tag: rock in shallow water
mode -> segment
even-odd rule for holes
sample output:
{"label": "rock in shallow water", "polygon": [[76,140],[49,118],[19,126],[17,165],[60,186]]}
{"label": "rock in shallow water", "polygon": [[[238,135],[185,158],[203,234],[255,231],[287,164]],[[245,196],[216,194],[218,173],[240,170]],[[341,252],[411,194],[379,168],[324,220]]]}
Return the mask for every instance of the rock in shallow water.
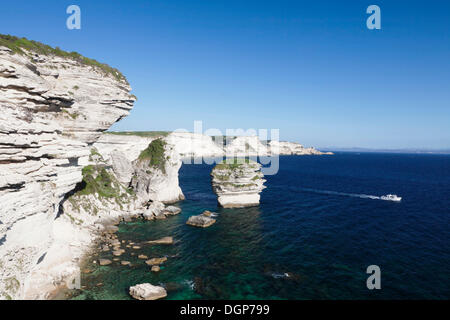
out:
{"label": "rock in shallow water", "polygon": [[173,237],[163,237],[163,238],[156,240],[149,241],[146,243],[151,244],[173,244]]}
{"label": "rock in shallow water", "polygon": [[154,272],[159,272],[160,271],[160,267],[156,265],[155,265],[151,267],[151,271]]}
{"label": "rock in shallow water", "polygon": [[143,283],[145,284],[139,284],[132,287],[130,287],[129,292],[132,297],[138,300],[154,300],[166,297],[168,295],[167,294],[166,290],[162,287],[158,286],[154,286],[148,283]]}
{"label": "rock in shallow water", "polygon": [[161,257],[163,258],[153,258],[146,261],[146,264],[149,265],[159,265],[165,262],[166,260],[167,262],[167,258],[165,257]]}
{"label": "rock in shallow water", "polygon": [[170,206],[166,207],[165,206],[162,202],[158,201],[153,201],[149,206],[145,212],[143,213],[143,217],[148,220],[161,219],[166,219],[167,216],[177,215],[181,212],[180,208],[174,206]]}
{"label": "rock in shallow water", "polygon": [[108,265],[112,263],[111,260],[107,259],[100,259],[99,262],[100,265],[103,266]]}
{"label": "rock in shallow water", "polygon": [[115,251],[113,251],[113,255],[119,257],[117,256],[121,256],[124,252],[125,254],[125,250],[121,249]]}
{"label": "rock in shallow water", "polygon": [[200,215],[192,216],[190,217],[186,223],[186,224],[197,227],[201,227],[205,228],[210,226],[216,222],[216,220],[210,217],[211,213],[208,211],[206,211]]}
{"label": "rock in shallow water", "polygon": [[168,206],[168,208],[167,206],[163,212],[166,215],[176,215],[180,213],[181,213],[182,210],[180,208],[173,206]]}

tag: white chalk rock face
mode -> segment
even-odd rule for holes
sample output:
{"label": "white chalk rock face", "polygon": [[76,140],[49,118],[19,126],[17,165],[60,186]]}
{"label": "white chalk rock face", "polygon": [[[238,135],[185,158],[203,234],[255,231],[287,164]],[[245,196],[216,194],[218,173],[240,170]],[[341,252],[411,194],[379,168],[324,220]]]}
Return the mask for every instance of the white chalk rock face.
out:
{"label": "white chalk rock face", "polygon": [[132,178],[134,170],[132,163],[123,152],[117,151],[110,154],[112,167],[116,177],[123,185],[128,186]]}
{"label": "white chalk rock face", "polygon": [[118,134],[116,133],[106,132],[102,134],[102,135],[94,145],[100,154],[102,154],[106,161],[110,162],[111,158],[114,153],[119,152],[127,158],[131,162],[137,159],[141,152],[148,147],[149,144],[154,140],[158,138],[162,138],[162,136],[156,136],[148,137],[129,134],[124,133]]}
{"label": "white chalk rock face", "polygon": [[224,155],[224,150],[212,140],[212,137],[206,135],[193,133],[173,132],[166,138],[166,142],[174,146],[174,150],[182,157],[216,157]]}
{"label": "white chalk rock face", "polygon": [[330,152],[322,152],[311,147],[306,148],[302,145],[298,143],[281,141],[270,141],[269,146],[269,150],[272,155],[329,155],[333,154]]}
{"label": "white chalk rock face", "polygon": [[259,156],[265,156],[269,154],[269,150],[267,146],[263,144],[257,136],[241,136],[237,137],[228,144],[226,145],[225,150],[227,157],[238,157]]}
{"label": "white chalk rock face", "polygon": [[[135,190],[143,205],[150,200],[170,203],[185,199],[179,185],[178,172],[182,164],[180,155],[173,144],[174,141],[163,135],[139,136],[132,133],[105,133],[94,146],[104,157],[106,162],[112,165],[115,174],[120,182],[126,186],[130,185]],[[145,159],[139,159],[140,155],[155,141],[155,145],[160,141],[164,146],[164,155],[161,155],[161,165],[157,164],[149,165],[152,160],[151,155]]]}
{"label": "white chalk rock face", "polygon": [[166,290],[162,287],[158,286],[154,286],[148,283],[143,283],[145,284],[139,284],[130,288],[129,291],[130,295],[135,299],[140,300],[154,300],[163,298],[167,296],[167,294]]}
{"label": "white chalk rock face", "polygon": [[228,159],[229,163],[226,162],[216,165],[211,174],[213,191],[217,194],[219,205],[225,208],[231,208],[255,206],[259,205],[261,191],[265,188],[264,183],[263,175],[260,170],[261,169],[261,165],[251,160],[237,159]]}
{"label": "white chalk rock face", "polygon": [[115,122],[128,115],[136,98],[129,94],[130,88],[125,79],[115,70],[105,70],[68,57],[30,53],[25,54],[15,54],[8,48],[0,46],[0,250],[0,299],[43,298],[44,291],[30,285],[31,278],[42,276],[43,272],[42,266],[51,261],[56,263],[59,259],[53,258],[61,234],[57,217],[60,205],[65,195],[81,181],[81,170],[90,154],[90,145]]}
{"label": "white chalk rock face", "polygon": [[139,198],[143,199],[143,201],[158,201],[166,204],[184,200],[184,196],[179,185],[178,172],[182,164],[179,157],[179,154],[175,151],[173,146],[167,143],[162,139],[156,139],[150,143],[148,147],[140,155],[133,163],[134,171],[133,177],[131,181],[131,186]]}

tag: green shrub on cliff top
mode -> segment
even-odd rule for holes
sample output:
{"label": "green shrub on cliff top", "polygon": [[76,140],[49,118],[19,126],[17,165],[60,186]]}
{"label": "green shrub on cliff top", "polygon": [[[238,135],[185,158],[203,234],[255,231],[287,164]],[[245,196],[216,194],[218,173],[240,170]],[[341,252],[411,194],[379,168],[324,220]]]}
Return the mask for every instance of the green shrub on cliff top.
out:
{"label": "green shrub on cliff top", "polygon": [[76,52],[67,52],[62,50],[58,47],[54,48],[39,42],[9,35],[0,34],[0,46],[4,46],[10,49],[14,53],[27,56],[27,51],[33,52],[44,55],[52,55],[72,59],[82,64],[94,67],[101,71],[107,75],[111,75],[118,80],[127,82],[125,76],[118,70],[106,64],[101,63],[93,59],[87,58]]}
{"label": "green shrub on cliff top", "polygon": [[165,150],[166,142],[161,139],[154,139],[145,150],[143,150],[139,156],[139,160],[149,160],[149,165],[156,168],[160,169],[165,174],[165,161],[166,163]]}
{"label": "green shrub on cliff top", "polygon": [[222,161],[221,163],[217,164],[215,168],[213,169],[224,170],[226,169],[233,170],[240,168],[243,164],[246,164],[255,163],[255,162],[247,158],[234,158],[232,159],[227,159]]}
{"label": "green shrub on cliff top", "polygon": [[104,167],[100,165],[88,165],[82,169],[82,174],[83,178],[82,182],[83,188],[75,194],[80,196],[84,195],[97,194],[101,198],[118,198],[122,197],[120,186],[118,181],[112,177]]}

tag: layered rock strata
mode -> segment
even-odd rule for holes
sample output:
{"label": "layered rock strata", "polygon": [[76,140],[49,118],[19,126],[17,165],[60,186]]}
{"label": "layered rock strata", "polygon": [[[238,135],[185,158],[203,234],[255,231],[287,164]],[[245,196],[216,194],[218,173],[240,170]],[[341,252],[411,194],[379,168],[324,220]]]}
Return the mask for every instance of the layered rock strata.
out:
{"label": "layered rock strata", "polygon": [[[0,46],[0,198],[1,205],[0,218],[0,299],[42,298],[44,290],[38,288],[44,282],[42,273],[49,268],[58,269],[58,277],[71,272],[72,264],[64,265],[73,258],[69,249],[61,253],[60,239],[69,237],[78,238],[79,242],[88,241],[86,234],[69,234],[65,226],[61,226],[60,206],[67,193],[71,192],[82,179],[82,167],[87,164],[91,145],[115,122],[128,115],[136,98],[130,94],[130,87],[126,81],[117,71],[105,69],[103,65],[94,63],[78,55],[52,51],[43,46],[49,53],[43,54],[17,49],[15,43],[2,39]],[[1,44],[7,43],[8,47]]]}
{"label": "layered rock strata", "polygon": [[229,159],[217,165],[216,165],[211,174],[213,191],[217,194],[219,205],[225,208],[230,208],[256,206],[259,205],[261,191],[265,188],[264,183],[263,175],[261,172],[261,165],[254,161],[246,159]]}

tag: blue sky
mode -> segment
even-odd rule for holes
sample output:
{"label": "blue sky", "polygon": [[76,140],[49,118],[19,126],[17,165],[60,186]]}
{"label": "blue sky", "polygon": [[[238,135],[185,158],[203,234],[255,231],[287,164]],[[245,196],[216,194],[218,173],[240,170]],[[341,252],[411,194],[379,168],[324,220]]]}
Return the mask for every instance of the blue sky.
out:
{"label": "blue sky", "polygon": [[[96,1],[17,1],[1,2],[0,33],[23,36],[71,51],[76,51],[118,68],[126,75],[133,88],[133,92],[139,99],[129,117],[114,125],[113,130],[171,130],[182,128],[193,130],[193,120],[202,120],[205,128],[217,128],[223,131],[227,128],[278,128],[282,139],[320,147],[421,148],[450,148],[450,5],[448,1],[322,1],[250,1],[220,0]],[[82,30],[66,29],[66,8],[71,4],[80,5],[82,12]],[[367,30],[365,9],[373,3],[381,8],[382,30]]]}

